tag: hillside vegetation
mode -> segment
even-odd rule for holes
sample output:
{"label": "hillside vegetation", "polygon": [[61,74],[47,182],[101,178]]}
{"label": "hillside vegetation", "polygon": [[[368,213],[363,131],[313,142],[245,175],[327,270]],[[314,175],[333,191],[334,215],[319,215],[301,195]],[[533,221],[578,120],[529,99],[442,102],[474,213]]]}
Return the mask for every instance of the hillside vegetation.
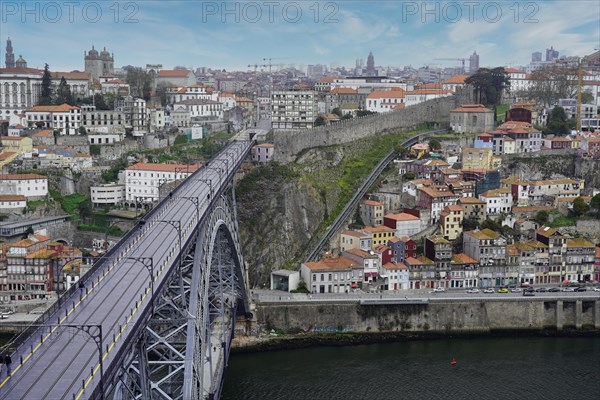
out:
{"label": "hillside vegetation", "polygon": [[261,287],[268,283],[270,271],[282,268],[296,269],[306,252],[334,220],[369,173],[386,154],[398,144],[415,133],[411,132],[377,137],[340,145],[309,149],[299,155],[296,163],[285,165],[273,163],[257,167],[240,182],[237,190],[238,212],[245,258],[249,265],[250,283],[252,287]]}

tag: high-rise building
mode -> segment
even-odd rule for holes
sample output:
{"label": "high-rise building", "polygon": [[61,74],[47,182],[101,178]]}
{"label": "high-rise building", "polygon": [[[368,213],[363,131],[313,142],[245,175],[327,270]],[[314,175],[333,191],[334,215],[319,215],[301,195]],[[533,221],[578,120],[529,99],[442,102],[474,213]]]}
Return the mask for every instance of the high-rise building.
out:
{"label": "high-rise building", "polygon": [[87,54],[84,50],[85,72],[89,72],[90,76],[93,81],[98,81],[100,76],[102,76],[114,74],[114,54],[112,55],[104,48],[102,52],[98,53],[93,46],[91,50]]}
{"label": "high-rise building", "polygon": [[532,55],[531,59],[532,63],[541,62],[542,60],[542,53],[540,52],[533,52]]}
{"label": "high-rise building", "polygon": [[377,72],[375,68],[374,56],[373,56],[372,52],[370,52],[367,59],[366,74],[366,76],[377,76]]}
{"label": "high-rise building", "polygon": [[7,40],[6,48],[5,63],[5,67],[8,68],[15,68],[15,57],[13,53],[12,43],[10,37]]}
{"label": "high-rise building", "polygon": [[479,68],[479,55],[478,55],[475,50],[474,52],[469,58],[469,73],[474,74]]}
{"label": "high-rise building", "polygon": [[546,61],[553,61],[559,58],[559,52],[553,49],[553,47],[552,45],[550,49],[546,49]]}
{"label": "high-rise building", "polygon": [[316,92],[307,90],[274,90],[271,95],[272,115],[272,129],[303,129],[312,128],[318,115],[318,105]]}

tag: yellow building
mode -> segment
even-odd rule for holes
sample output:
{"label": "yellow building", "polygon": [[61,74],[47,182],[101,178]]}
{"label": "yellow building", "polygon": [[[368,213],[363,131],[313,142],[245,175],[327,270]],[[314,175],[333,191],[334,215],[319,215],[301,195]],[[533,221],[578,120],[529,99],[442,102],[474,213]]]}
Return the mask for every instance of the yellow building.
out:
{"label": "yellow building", "polygon": [[463,170],[476,169],[483,169],[488,170],[493,168],[493,153],[492,149],[484,148],[465,148],[462,153],[462,158]]}
{"label": "yellow building", "polygon": [[17,156],[17,152],[7,151],[2,151],[0,154],[0,169],[1,169],[12,162]]}
{"label": "yellow building", "polygon": [[23,153],[31,153],[33,148],[32,143],[32,139],[28,137],[12,136],[1,136],[0,139],[1,144],[5,151],[16,152],[19,156]]}
{"label": "yellow building", "polygon": [[462,228],[464,216],[464,211],[461,205],[450,205],[445,208],[440,214],[440,218],[439,222],[441,227],[441,233],[446,239],[451,240],[456,240],[458,236],[462,234]]}
{"label": "yellow building", "polygon": [[365,227],[361,230],[371,235],[372,242],[371,244],[373,249],[382,244],[387,244],[389,239],[391,239],[395,237],[396,230],[382,225],[374,227]]}

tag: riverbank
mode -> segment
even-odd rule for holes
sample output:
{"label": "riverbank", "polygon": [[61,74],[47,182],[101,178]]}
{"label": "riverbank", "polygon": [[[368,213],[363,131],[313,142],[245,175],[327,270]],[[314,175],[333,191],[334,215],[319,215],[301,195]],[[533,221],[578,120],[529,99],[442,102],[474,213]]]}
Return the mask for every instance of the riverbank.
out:
{"label": "riverbank", "polygon": [[471,331],[459,332],[428,331],[418,332],[325,332],[294,334],[266,334],[258,337],[242,336],[235,337],[232,342],[232,354],[251,353],[319,347],[336,347],[391,343],[428,340],[478,338],[509,338],[520,337],[591,338],[600,338],[600,330],[594,329],[564,329],[560,330],[552,329],[533,330],[525,329],[514,329],[510,330],[495,330],[476,332]]}

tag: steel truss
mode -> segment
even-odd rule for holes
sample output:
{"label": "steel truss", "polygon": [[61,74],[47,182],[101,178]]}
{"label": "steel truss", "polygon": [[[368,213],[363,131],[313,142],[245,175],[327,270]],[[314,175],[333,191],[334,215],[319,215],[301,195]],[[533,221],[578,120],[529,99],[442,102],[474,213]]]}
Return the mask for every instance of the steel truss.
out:
{"label": "steel truss", "polygon": [[245,313],[249,312],[248,297],[244,280],[243,263],[235,209],[235,188],[231,194],[231,200],[224,195],[214,202],[193,240],[181,253],[182,261],[162,291],[155,294],[154,313],[142,333],[125,358],[117,375],[108,389],[113,398],[126,400],[135,399],[175,399],[190,400],[219,398],[238,309]]}

